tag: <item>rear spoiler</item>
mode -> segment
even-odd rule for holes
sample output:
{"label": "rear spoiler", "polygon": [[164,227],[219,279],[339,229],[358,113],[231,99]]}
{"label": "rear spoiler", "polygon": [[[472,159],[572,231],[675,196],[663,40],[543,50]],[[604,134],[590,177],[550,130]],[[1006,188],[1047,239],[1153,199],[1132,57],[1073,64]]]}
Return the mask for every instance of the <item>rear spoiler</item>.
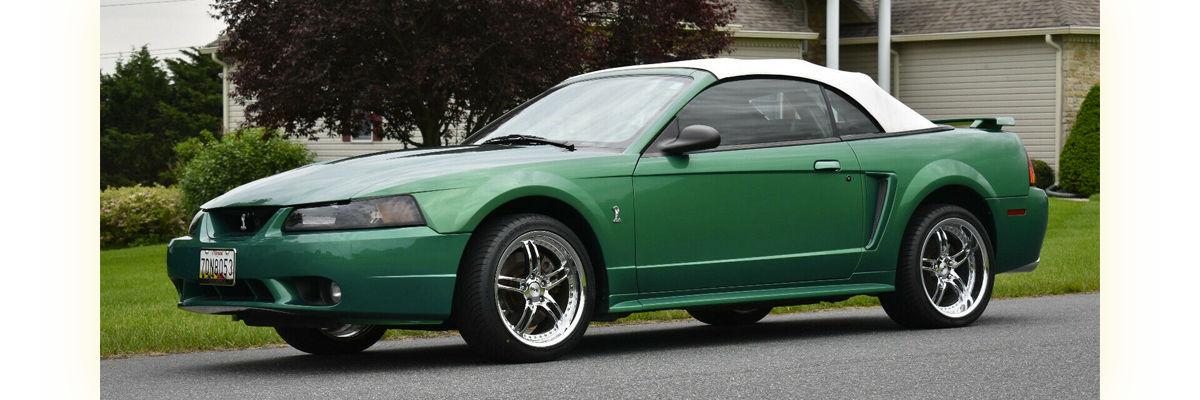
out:
{"label": "rear spoiler", "polygon": [[951,125],[959,125],[970,124],[969,127],[981,130],[999,132],[1005,126],[1015,126],[1015,119],[1012,117],[991,117],[987,118],[968,118],[948,119],[932,120],[931,122],[938,124]]}

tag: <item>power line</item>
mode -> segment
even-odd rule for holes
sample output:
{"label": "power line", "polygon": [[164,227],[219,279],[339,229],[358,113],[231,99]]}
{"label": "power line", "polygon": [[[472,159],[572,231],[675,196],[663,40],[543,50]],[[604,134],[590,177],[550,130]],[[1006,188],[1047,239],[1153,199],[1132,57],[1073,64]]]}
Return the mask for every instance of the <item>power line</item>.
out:
{"label": "power line", "polygon": [[[186,46],[184,47],[165,48],[157,49],[148,49],[147,51],[153,56],[160,56],[174,53],[180,50],[187,49],[194,47],[200,47],[198,46]],[[99,54],[99,59],[107,59],[118,58],[134,54],[141,50],[134,50],[132,51],[128,51],[105,53]]]}
{"label": "power line", "polygon": [[[151,54],[151,56],[159,57],[174,58],[176,57],[173,54],[169,53],[164,53],[160,54]],[[100,60],[115,59],[119,59],[124,57],[121,56],[104,56],[99,58]]]}
{"label": "power line", "polygon": [[[187,49],[194,47],[201,47],[199,46],[185,46],[181,47],[161,48],[153,49],[149,49],[146,51],[153,53],[155,52],[168,51]],[[99,56],[107,56],[136,53],[141,50],[133,50],[129,51],[120,51],[116,52],[100,53]]]}
{"label": "power line", "polygon": [[152,4],[169,3],[182,2],[195,1],[197,0],[160,0],[158,1],[139,2],[131,3],[109,4],[105,5],[105,4],[100,5],[100,7],[112,7],[131,6]]}

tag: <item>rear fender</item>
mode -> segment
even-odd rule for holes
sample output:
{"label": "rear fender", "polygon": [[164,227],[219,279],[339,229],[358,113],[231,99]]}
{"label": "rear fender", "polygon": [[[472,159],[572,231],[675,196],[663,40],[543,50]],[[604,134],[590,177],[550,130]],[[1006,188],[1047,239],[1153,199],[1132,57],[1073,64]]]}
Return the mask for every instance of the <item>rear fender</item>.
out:
{"label": "rear fender", "polygon": [[876,248],[865,254],[856,272],[894,271],[903,235],[915,211],[927,197],[940,188],[955,185],[966,187],[985,199],[997,196],[993,187],[977,170],[962,162],[950,159],[942,159],[930,163],[917,171],[909,181],[898,185],[906,190],[897,194],[898,201],[894,203],[890,218],[881,223],[887,224],[881,229],[883,233]]}
{"label": "rear fender", "polygon": [[986,199],[997,197],[996,191],[988,180],[974,168],[958,160],[943,159],[932,162],[918,171],[905,187],[905,192],[900,194],[895,215],[901,217],[900,221],[908,221],[917,207],[927,197],[935,191],[943,187],[955,185],[967,187]]}

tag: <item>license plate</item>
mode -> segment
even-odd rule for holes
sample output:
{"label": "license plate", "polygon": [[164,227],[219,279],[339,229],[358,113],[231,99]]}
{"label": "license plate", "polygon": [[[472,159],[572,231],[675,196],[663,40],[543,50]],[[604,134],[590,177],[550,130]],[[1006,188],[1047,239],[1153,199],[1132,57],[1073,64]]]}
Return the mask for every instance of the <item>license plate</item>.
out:
{"label": "license plate", "polygon": [[203,285],[234,286],[236,275],[236,249],[202,249],[200,253],[199,266],[199,283]]}

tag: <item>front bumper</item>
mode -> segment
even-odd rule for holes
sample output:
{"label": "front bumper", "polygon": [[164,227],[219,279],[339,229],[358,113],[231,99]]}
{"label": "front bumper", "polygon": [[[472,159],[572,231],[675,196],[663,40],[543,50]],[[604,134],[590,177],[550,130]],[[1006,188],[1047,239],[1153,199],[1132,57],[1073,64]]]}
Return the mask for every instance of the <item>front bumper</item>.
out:
{"label": "front bumper", "polygon": [[[450,316],[456,274],[469,234],[439,234],[426,226],[325,232],[283,233],[279,228],[291,209],[286,207],[277,211],[259,232],[252,236],[239,238],[216,238],[207,214],[201,221],[196,237],[185,236],[172,241],[168,247],[168,275],[179,293],[179,308],[203,313],[233,315],[244,320],[275,321],[269,325],[289,325],[293,322],[320,321],[342,323],[367,323],[383,325],[437,324]],[[206,248],[236,250],[236,281],[234,286],[199,285],[199,251]],[[314,294],[320,283],[334,281],[342,290],[342,299],[335,304]]]}

